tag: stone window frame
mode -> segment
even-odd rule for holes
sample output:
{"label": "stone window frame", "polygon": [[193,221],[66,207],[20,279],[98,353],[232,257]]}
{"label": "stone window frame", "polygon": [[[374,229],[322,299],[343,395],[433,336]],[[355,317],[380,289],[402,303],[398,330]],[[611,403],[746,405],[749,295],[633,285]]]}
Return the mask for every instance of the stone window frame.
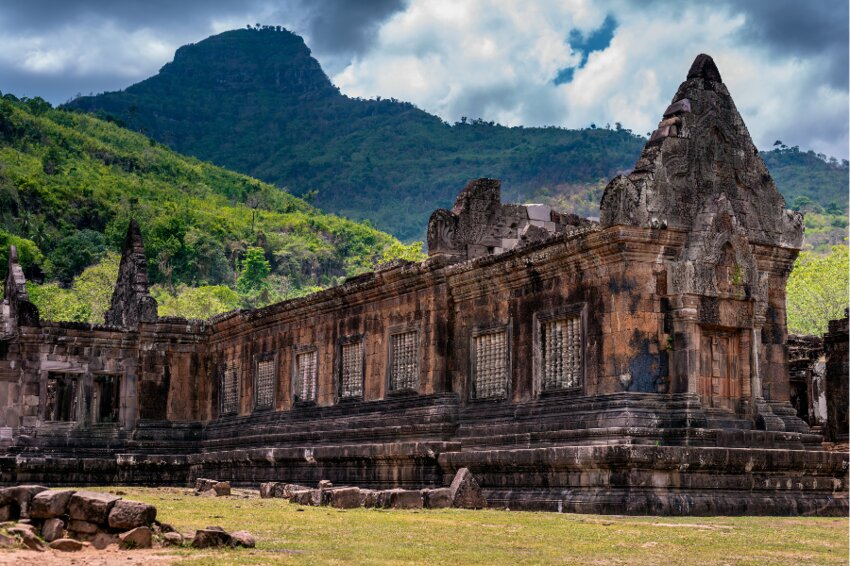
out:
{"label": "stone window frame", "polygon": [[[290,387],[293,403],[293,407],[310,406],[316,405],[319,393],[319,380],[321,360],[318,347],[314,344],[295,345],[292,349],[292,361],[291,382]],[[314,397],[311,399],[301,399],[298,395],[297,387],[299,383],[299,377],[298,356],[306,353],[315,353],[316,357],[315,370],[315,378]]]}
{"label": "stone window frame", "polygon": [[[586,302],[566,305],[546,311],[536,312],[533,316],[533,386],[536,396],[541,397],[556,395],[579,395],[585,393],[587,381],[587,345],[588,311]],[[580,352],[581,356],[580,385],[567,388],[543,390],[544,371],[543,366],[544,361],[543,357],[542,328],[545,323],[564,318],[574,318],[577,314],[580,319],[581,345]]]}
{"label": "stone window frame", "polygon": [[[242,363],[238,356],[231,358],[226,358],[220,363],[219,376],[219,417],[234,415],[239,415],[240,405],[242,373]],[[225,384],[226,380],[225,375],[232,363],[235,374],[235,408],[229,411],[225,411]]]}
{"label": "stone window frame", "polygon": [[[385,382],[387,396],[411,394],[413,393],[418,394],[422,385],[421,362],[423,333],[421,327],[421,322],[418,320],[395,325],[388,328],[386,336],[386,377]],[[416,333],[416,388],[392,389],[392,368],[394,353],[392,347],[392,337],[408,333]]]}
{"label": "stone window frame", "polygon": [[[277,403],[277,396],[279,372],[279,362],[277,352],[264,352],[253,356],[252,381],[252,406],[254,412],[262,412],[275,410]],[[267,406],[258,407],[259,363],[273,361],[272,372],[273,377],[272,396],[271,404]]]}
{"label": "stone window frame", "polygon": [[[335,345],[334,372],[334,394],[336,403],[343,402],[363,401],[365,394],[366,354],[366,333],[360,333],[345,336],[337,339]],[[360,395],[356,395],[342,396],[342,375],[343,353],[343,346],[360,342],[361,367],[360,384]]]}
{"label": "stone window frame", "polygon": [[[510,318],[507,322],[484,325],[474,327],[470,333],[469,340],[469,378],[467,398],[471,403],[506,402],[510,400],[513,392],[512,385],[513,336],[512,327],[512,321]],[[476,338],[486,334],[504,333],[506,342],[505,355],[505,396],[483,397],[477,397],[475,385],[476,381],[476,363],[477,355]]]}

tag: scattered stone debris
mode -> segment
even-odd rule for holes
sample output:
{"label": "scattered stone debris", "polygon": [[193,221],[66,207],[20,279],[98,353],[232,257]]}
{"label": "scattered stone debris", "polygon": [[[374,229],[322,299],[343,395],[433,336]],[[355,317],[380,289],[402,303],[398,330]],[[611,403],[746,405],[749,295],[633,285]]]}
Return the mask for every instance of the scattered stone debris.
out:
{"label": "scattered stone debris", "polygon": [[[51,549],[63,552],[76,552],[88,548],[103,550],[111,546],[127,549],[143,549],[155,546],[183,546],[185,538],[170,525],[156,521],[157,510],[154,506],[141,502],[125,500],[115,494],[78,490],[62,490],[33,485],[0,488],[0,548],[23,548],[41,551]],[[225,532],[220,526],[198,530],[192,541],[192,546],[198,548],[221,546],[255,548],[256,538],[248,531]],[[211,480],[197,480],[200,493],[211,492],[215,495],[229,495],[230,483]]]}
{"label": "scattered stone debris", "polygon": [[195,495],[212,497],[229,496],[231,495],[231,486],[229,482],[225,481],[224,482],[212,479],[198,478],[195,483]]}
{"label": "scattered stone debris", "polygon": [[281,482],[268,482],[260,485],[260,498],[282,498],[296,504],[312,506],[327,506],[342,509],[365,507],[370,508],[415,509],[428,508],[432,509],[451,508],[481,509],[487,506],[479,485],[470,471],[466,468],[461,468],[457,473],[450,487],[440,488],[429,488],[417,490],[402,489],[374,490],[348,486],[335,487],[329,480],[321,480],[316,489],[301,485]]}

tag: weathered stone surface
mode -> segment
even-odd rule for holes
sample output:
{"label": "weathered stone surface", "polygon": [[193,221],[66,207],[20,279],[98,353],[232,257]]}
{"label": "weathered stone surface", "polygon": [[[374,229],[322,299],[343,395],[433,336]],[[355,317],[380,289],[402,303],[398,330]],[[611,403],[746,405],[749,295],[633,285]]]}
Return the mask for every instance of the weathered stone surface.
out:
{"label": "weathered stone surface", "polygon": [[100,528],[98,523],[75,519],[71,519],[68,524],[67,529],[73,532],[83,534],[96,534]]}
{"label": "weathered stone surface", "polygon": [[0,548],[12,548],[18,545],[17,541],[14,537],[10,536],[0,533]]}
{"label": "weathered stone surface", "polygon": [[97,532],[91,539],[91,545],[95,548],[99,550],[105,549],[111,545],[120,545],[120,540],[118,535],[105,532]]}
{"label": "weathered stone surface", "polygon": [[368,508],[373,508],[378,506],[378,491],[374,490],[364,489],[360,489],[360,506]]}
{"label": "weathered stone surface", "polygon": [[330,480],[320,480],[318,483],[318,489],[329,489],[335,486],[333,484]]}
{"label": "weathered stone surface", "polygon": [[230,533],[231,539],[231,545],[233,546],[249,548],[254,548],[256,544],[256,540],[254,536],[250,533],[246,531],[237,531]]}
{"label": "weathered stone surface", "polygon": [[19,511],[15,505],[7,504],[0,506],[0,522],[8,521],[17,519],[19,516]]}
{"label": "weathered stone surface", "polygon": [[218,482],[213,486],[213,490],[217,496],[227,496],[231,495],[231,486],[229,482]]}
{"label": "weathered stone surface", "polygon": [[383,490],[378,493],[378,507],[397,509],[421,509],[423,506],[423,498],[421,493],[415,490],[395,489]]}
{"label": "weathered stone surface", "polygon": [[173,546],[182,546],[184,541],[183,537],[180,533],[174,532],[167,532],[162,534],[162,539],[165,544]]}
{"label": "weathered stone surface", "polygon": [[232,536],[219,527],[209,527],[202,529],[197,530],[191,544],[192,548],[209,548],[227,546],[231,546]]}
{"label": "weathered stone surface", "polygon": [[46,549],[45,543],[37,536],[32,528],[25,528],[21,525],[7,529],[8,534],[19,536],[25,547],[33,550],[42,551]]}
{"label": "weathered stone surface", "polygon": [[61,516],[67,512],[69,503],[74,491],[70,490],[46,490],[35,495],[32,500],[31,506],[30,517],[34,518],[47,519]]}
{"label": "weathered stone surface", "polygon": [[44,521],[41,530],[41,536],[45,541],[50,542],[62,538],[64,535],[64,530],[65,526],[63,520],[58,518],[51,518]]}
{"label": "weathered stone surface", "polygon": [[28,518],[30,512],[32,499],[37,494],[48,489],[46,487],[38,485],[21,485],[13,487],[0,488],[0,496],[12,504],[12,509],[11,514],[15,515],[15,507],[18,511],[19,517],[24,518]]}
{"label": "weathered stone surface", "polygon": [[136,220],[131,218],[124,241],[119,269],[118,279],[111,300],[110,308],[105,314],[105,324],[126,327],[134,327],[140,323],[155,322],[158,318],[156,300],[149,296],[147,266],[140,228]]}
{"label": "weathered stone surface", "polygon": [[274,492],[278,485],[280,485],[280,482],[265,482],[260,484],[259,492],[260,498],[271,498],[275,497]]}
{"label": "weathered stone surface", "polygon": [[456,474],[450,487],[452,506],[457,508],[474,509],[486,508],[487,504],[483,496],[480,486],[473,475],[468,468],[461,468]]}
{"label": "weathered stone surface", "polygon": [[149,525],[155,520],[157,511],[154,506],[140,502],[123,500],[120,500],[115,502],[108,516],[108,526],[113,529],[126,530],[142,526]]}
{"label": "weathered stone surface", "polygon": [[195,480],[195,491],[199,493],[211,490],[219,483],[218,480],[203,478],[199,478]]}
{"label": "weathered stone surface", "polygon": [[118,535],[120,542],[120,546],[123,548],[150,548],[152,544],[152,531],[146,526],[140,526]]}
{"label": "weathered stone surface", "polygon": [[63,552],[74,552],[82,550],[84,547],[84,543],[74,539],[68,538],[62,538],[51,541],[49,545],[51,549]]}
{"label": "weathered stone surface", "polygon": [[451,508],[453,503],[452,488],[438,488],[436,489],[424,489],[421,491],[423,498],[424,507],[432,509]]}
{"label": "weathered stone surface", "polygon": [[340,487],[328,490],[327,504],[333,507],[343,509],[357,508],[361,506],[361,502],[360,489],[356,487]]}
{"label": "weathered stone surface", "polygon": [[84,491],[77,491],[71,497],[68,509],[69,516],[73,520],[85,521],[97,524],[106,524],[109,513],[116,502],[122,498],[108,493]]}

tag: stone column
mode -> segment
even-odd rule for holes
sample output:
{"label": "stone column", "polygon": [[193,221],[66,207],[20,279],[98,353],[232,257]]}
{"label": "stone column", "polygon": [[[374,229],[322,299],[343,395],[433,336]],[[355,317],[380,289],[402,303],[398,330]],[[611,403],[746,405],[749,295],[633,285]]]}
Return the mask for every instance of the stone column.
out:
{"label": "stone column", "polygon": [[684,294],[671,297],[672,313],[673,347],[671,365],[671,393],[698,393],[699,363],[698,298],[693,295]]}

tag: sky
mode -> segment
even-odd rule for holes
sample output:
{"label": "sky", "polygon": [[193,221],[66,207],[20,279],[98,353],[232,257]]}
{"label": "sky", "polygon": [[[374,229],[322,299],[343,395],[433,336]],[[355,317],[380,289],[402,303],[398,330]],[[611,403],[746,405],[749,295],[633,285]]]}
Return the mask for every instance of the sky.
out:
{"label": "sky", "polygon": [[344,94],[369,98],[378,96],[409,101],[449,122],[478,118],[507,125],[583,127],[618,123],[640,134],[653,130],[697,53],[712,55],[759,149],[769,149],[777,140],[844,160],[848,155],[848,0],[412,0],[4,0],[0,5],[0,91],[22,96],[40,96],[57,105],[77,95],[121,89],[156,73],[181,45],[248,24],[281,25],[303,36],[328,75]]}

